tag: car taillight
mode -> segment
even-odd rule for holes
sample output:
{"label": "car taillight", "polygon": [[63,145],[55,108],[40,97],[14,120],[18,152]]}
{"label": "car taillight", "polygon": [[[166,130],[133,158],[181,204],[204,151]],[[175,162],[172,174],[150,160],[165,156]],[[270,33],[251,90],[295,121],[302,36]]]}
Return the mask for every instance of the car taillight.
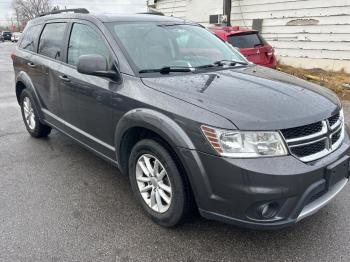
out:
{"label": "car taillight", "polygon": [[274,53],[274,49],[270,49],[267,53],[268,56],[272,56]]}
{"label": "car taillight", "polygon": [[11,54],[11,59],[14,60],[16,58],[16,54],[14,53]]}

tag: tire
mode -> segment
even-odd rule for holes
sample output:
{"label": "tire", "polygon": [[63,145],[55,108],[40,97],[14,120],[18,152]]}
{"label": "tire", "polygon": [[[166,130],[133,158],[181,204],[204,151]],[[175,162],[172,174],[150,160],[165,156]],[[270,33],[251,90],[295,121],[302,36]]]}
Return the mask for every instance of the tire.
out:
{"label": "tire", "polygon": [[[156,223],[165,227],[172,227],[183,223],[189,216],[192,210],[192,198],[189,185],[185,176],[180,171],[174,159],[166,148],[160,143],[154,140],[149,139],[145,139],[138,142],[132,149],[129,160],[129,173],[130,183],[134,194],[138,201],[146,212],[147,215]],[[146,162],[147,156],[150,160],[149,162],[154,169],[157,160],[159,161],[158,170],[161,170],[165,169],[165,172],[160,171],[158,175],[153,177],[153,182],[149,182],[139,181],[141,173],[142,175],[142,179],[148,179],[148,177],[145,173],[143,168],[141,168],[141,164]],[[150,186],[154,188],[149,191],[141,194],[141,189],[144,185],[145,187]],[[162,190],[171,200],[169,206],[164,200],[164,194],[160,194]],[[161,177],[161,173],[164,175],[163,180],[159,180],[156,186],[153,185],[154,179]],[[171,193],[163,189],[165,184],[171,188]],[[161,200],[162,206],[168,206],[167,207],[159,209],[158,200]],[[155,200],[156,204],[152,206],[152,191]],[[152,157],[154,157],[154,161],[152,163]]]}
{"label": "tire", "polygon": [[[27,130],[32,137],[39,138],[46,137],[50,134],[51,130],[51,127],[44,124],[40,122],[38,111],[38,107],[35,103],[29,91],[25,89],[24,89],[21,94],[20,98],[20,102],[22,117]],[[30,116],[28,118],[28,111]]]}

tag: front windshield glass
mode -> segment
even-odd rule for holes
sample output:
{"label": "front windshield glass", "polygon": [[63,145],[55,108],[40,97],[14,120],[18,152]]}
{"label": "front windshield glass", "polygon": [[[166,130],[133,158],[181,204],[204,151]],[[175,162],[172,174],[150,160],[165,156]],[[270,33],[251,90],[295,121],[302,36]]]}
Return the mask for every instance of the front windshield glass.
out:
{"label": "front windshield glass", "polygon": [[115,37],[120,40],[138,70],[138,71],[152,69],[157,69],[165,67],[181,67],[190,68],[208,65],[221,60],[233,60],[242,62],[246,62],[242,56],[236,51],[229,47],[222,41],[205,29],[197,25],[183,24],[171,24],[139,23],[122,23],[108,23],[110,29]]}

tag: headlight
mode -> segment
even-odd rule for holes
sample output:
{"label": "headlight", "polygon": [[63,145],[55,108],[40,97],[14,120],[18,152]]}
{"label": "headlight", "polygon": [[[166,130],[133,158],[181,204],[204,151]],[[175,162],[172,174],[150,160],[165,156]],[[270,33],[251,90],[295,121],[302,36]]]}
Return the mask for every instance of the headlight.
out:
{"label": "headlight", "polygon": [[202,131],[209,142],[219,155],[228,157],[239,158],[248,158],[268,156],[280,156],[287,155],[288,151],[282,138],[279,132],[269,131],[268,132],[262,131],[240,131],[236,130],[232,131],[219,129],[205,126],[201,126]]}

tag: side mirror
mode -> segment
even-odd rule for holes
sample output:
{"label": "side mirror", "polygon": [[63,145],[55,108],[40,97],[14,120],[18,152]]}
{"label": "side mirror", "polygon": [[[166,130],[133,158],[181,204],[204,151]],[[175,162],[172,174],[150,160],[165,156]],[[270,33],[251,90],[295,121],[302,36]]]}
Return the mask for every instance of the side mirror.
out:
{"label": "side mirror", "polygon": [[79,58],[77,67],[77,71],[82,74],[98,76],[105,77],[109,78],[117,82],[119,82],[121,79],[120,73],[116,71],[110,70],[108,70],[108,66],[107,59],[104,57],[100,55],[94,54],[90,54],[88,55],[81,55]]}

